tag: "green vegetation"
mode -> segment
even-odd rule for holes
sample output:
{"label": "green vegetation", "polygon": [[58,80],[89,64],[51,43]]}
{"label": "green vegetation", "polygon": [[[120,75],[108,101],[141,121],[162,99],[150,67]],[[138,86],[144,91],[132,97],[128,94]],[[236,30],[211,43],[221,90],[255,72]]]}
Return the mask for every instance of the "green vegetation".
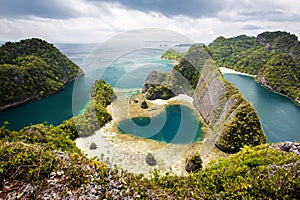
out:
{"label": "green vegetation", "polygon": [[[136,175],[117,169],[111,169],[104,164],[95,160],[87,158],[76,150],[66,151],[53,150],[47,139],[44,143],[27,143],[15,141],[14,136],[9,136],[0,139],[0,182],[1,198],[6,198],[15,192],[24,198],[42,199],[44,195],[51,195],[55,192],[56,197],[65,198],[70,197],[70,195],[88,197],[83,195],[93,194],[95,198],[119,199],[128,197],[146,199],[254,199],[299,199],[299,188],[300,183],[299,174],[300,170],[299,156],[291,152],[287,153],[273,148],[268,145],[262,145],[252,148],[246,146],[238,153],[228,159],[212,162],[206,167],[191,173],[187,176],[161,175],[155,170],[150,180],[142,175]],[[74,142],[72,142],[69,149],[76,149]],[[32,188],[32,192],[25,192],[27,187]]]}
{"label": "green vegetation", "polygon": [[0,129],[0,140],[8,142],[20,142],[28,144],[41,145],[47,145],[48,150],[58,150],[72,152],[79,152],[79,151],[74,144],[73,140],[78,137],[76,128],[72,122],[72,120],[65,120],[62,124],[57,126],[42,124],[34,125],[24,128],[19,131],[10,131],[4,128]]}
{"label": "green vegetation", "polygon": [[20,104],[35,99],[47,96],[56,92],[64,87],[64,85],[73,80],[77,77],[83,75],[83,71],[75,64],[71,61],[56,48],[52,45],[40,39],[27,39],[16,43],[8,42],[0,47],[0,83],[1,87],[0,96],[0,110],[6,108]]}
{"label": "green vegetation", "polygon": [[199,152],[194,152],[193,154],[189,155],[189,156],[186,160],[186,164],[185,168],[188,173],[195,172],[201,170],[202,166],[202,160]]}
{"label": "green vegetation", "polygon": [[84,112],[84,113],[76,116],[71,119],[76,127],[78,134],[78,136],[82,137],[87,136],[94,134],[94,131],[97,130],[108,122],[112,120],[112,119],[111,115],[107,112],[106,107],[111,103],[112,99],[114,96],[113,92],[113,88],[108,84],[104,83],[106,82],[102,80],[96,80],[93,86],[90,94],[91,98],[92,98]]}
{"label": "green vegetation", "polygon": [[174,66],[174,70],[178,71],[181,75],[182,74],[190,84],[193,89],[195,89],[197,85],[199,78],[199,73],[203,66],[207,60],[212,58],[211,51],[205,45],[199,44],[198,45],[194,45],[190,47],[188,51],[185,55],[184,57],[179,64]]}
{"label": "green vegetation", "polygon": [[212,50],[214,59],[218,62],[219,65],[225,67],[234,69],[239,71],[238,69],[239,65],[237,65],[238,62],[249,55],[252,52],[258,49],[256,40],[255,37],[249,37],[245,35],[243,35],[236,37],[227,39],[221,36],[214,40],[209,46]]}
{"label": "green vegetation", "polygon": [[[194,98],[194,105],[208,125],[217,136],[216,142],[216,146],[223,151],[228,152],[238,152],[243,145],[255,146],[266,142],[266,137],[262,129],[259,117],[254,108],[249,104],[238,90],[229,82],[224,79],[217,66],[212,56],[211,50],[204,45],[198,44],[190,47],[188,51],[178,64],[174,66],[172,71],[168,73],[151,72],[143,89],[146,98],[151,100],[156,99],[168,99],[179,94],[188,94]],[[181,80],[183,76],[187,83]],[[186,87],[186,84],[191,87]]]}
{"label": "green vegetation", "polygon": [[150,88],[148,89],[146,94],[145,95],[146,99],[150,100],[154,100],[160,98],[158,99],[163,99],[165,100],[171,98],[175,96],[173,92],[167,87],[160,85],[151,84]]}
{"label": "green vegetation", "polygon": [[299,156],[292,153],[281,152],[265,145],[261,145],[254,148],[245,147],[237,154],[228,159],[217,162],[212,162],[205,168],[186,177],[170,176],[162,177],[155,179],[155,185],[158,185],[158,188],[163,188],[169,194],[174,194],[177,199],[190,199],[188,198],[203,199],[295,199],[299,198],[299,186],[300,182],[299,173]]}
{"label": "green vegetation", "polygon": [[[57,126],[42,124],[26,127],[19,131],[9,131],[4,126],[0,128],[0,198],[9,199],[14,197],[28,199],[43,199],[47,198],[54,199],[74,198],[91,199],[132,199],[136,198],[145,199],[258,199],[299,199],[300,181],[299,176],[300,170],[299,155],[278,150],[268,145],[261,145],[254,148],[246,146],[238,153],[225,160],[213,161],[207,167],[202,168],[202,161],[200,155],[196,153],[190,159],[197,169],[193,168],[188,176],[178,176],[170,174],[162,175],[157,171],[153,171],[153,175],[149,178],[139,175],[129,173],[119,169],[113,169],[94,159],[87,158],[76,146],[74,140],[81,134],[85,135],[88,126],[88,131],[93,131],[95,127],[104,124],[111,119],[104,108],[111,103],[113,92],[112,87],[101,80],[94,83],[91,93],[91,102],[83,114],[66,121]],[[237,129],[241,132],[255,128],[257,122],[255,114],[248,106],[242,104],[237,111],[237,121],[241,122],[244,117],[255,118],[249,122],[254,126],[249,128],[250,124],[246,124],[245,129]],[[148,162],[154,165],[156,161],[153,156],[148,155]],[[236,94],[235,88],[228,87],[229,96]],[[91,143],[90,149],[98,148]],[[237,135],[229,135],[230,140]],[[83,122],[78,126],[77,122]]]}
{"label": "green vegetation", "polygon": [[212,50],[215,60],[218,62],[219,66],[223,66],[242,72],[257,75],[256,81],[257,81],[266,87],[270,89],[285,95],[286,95],[300,103],[300,44],[296,35],[285,32],[276,31],[278,32],[264,32],[256,37],[249,37],[244,35],[233,38],[226,39],[223,37],[219,37],[209,45]]}
{"label": "green vegetation", "polygon": [[173,50],[169,50],[163,53],[162,57],[168,59],[174,60],[173,57],[180,57],[180,59],[175,59],[180,62],[175,65],[170,73],[163,73],[154,71],[150,73],[146,82],[144,86],[143,91],[147,99],[168,99],[172,97],[181,93],[189,94],[191,95],[196,87],[199,79],[199,73],[202,67],[208,59],[211,59],[211,53],[209,48],[202,44],[198,44],[190,47],[187,53],[181,54]]}
{"label": "green vegetation", "polygon": [[225,124],[225,128],[222,134],[217,143],[217,146],[221,147],[221,149],[225,149],[230,152],[237,152],[245,145],[257,146],[258,145],[266,142],[266,137],[262,129],[259,118],[255,110],[248,102],[243,102],[245,103],[240,104],[237,109],[234,117],[229,124]]}
{"label": "green vegetation", "polygon": [[182,60],[180,59],[182,59],[184,55],[172,49],[170,49],[168,50],[161,55],[161,58],[164,59],[178,61],[178,62]]}

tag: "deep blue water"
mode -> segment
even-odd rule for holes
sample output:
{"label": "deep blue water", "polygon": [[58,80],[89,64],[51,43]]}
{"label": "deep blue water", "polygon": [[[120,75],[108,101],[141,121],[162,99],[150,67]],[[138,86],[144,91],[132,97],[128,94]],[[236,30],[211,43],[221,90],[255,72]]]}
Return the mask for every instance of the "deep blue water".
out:
{"label": "deep blue water", "polygon": [[238,88],[246,98],[249,101],[253,104],[259,115],[265,132],[267,136],[267,140],[271,142],[288,141],[300,141],[300,106],[298,106],[291,100],[283,96],[273,92],[263,87],[256,82],[253,77],[235,74],[224,74],[225,78],[237,86]]}
{"label": "deep blue water", "polygon": [[181,105],[171,105],[166,108],[166,112],[162,112],[162,113],[152,118],[146,117],[135,118],[131,119],[127,119],[119,123],[118,128],[122,133],[150,139],[155,140],[166,143],[181,144],[188,144],[197,141],[201,140],[201,128],[202,126],[194,112],[189,108],[185,106]]}

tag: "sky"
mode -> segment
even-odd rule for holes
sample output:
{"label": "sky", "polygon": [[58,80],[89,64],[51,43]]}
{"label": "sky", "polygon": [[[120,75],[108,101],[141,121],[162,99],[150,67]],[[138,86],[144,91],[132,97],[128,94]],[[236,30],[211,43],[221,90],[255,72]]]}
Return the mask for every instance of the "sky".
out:
{"label": "sky", "polygon": [[254,36],[265,31],[274,31],[278,30],[287,31],[300,36],[300,0],[294,0],[189,0],[45,0],[0,0],[0,41],[17,41],[21,39],[35,37],[41,38],[53,43],[95,43],[102,42],[116,35],[129,31],[146,28],[156,28],[169,30],[183,35],[196,42],[209,43],[219,36],[232,37],[243,34]]}

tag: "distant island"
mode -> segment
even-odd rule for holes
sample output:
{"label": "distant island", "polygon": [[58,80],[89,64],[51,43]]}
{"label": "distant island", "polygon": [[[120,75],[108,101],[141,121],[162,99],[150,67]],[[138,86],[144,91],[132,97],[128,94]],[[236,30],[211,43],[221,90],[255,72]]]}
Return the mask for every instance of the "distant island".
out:
{"label": "distant island", "polygon": [[55,93],[63,88],[65,85],[78,77],[83,75],[83,70],[74,63],[59,51],[56,47],[41,39],[34,38],[32,39],[21,40],[20,42],[7,42],[0,47],[0,83],[1,87],[0,96],[0,110],[7,109],[30,101],[48,96]]}

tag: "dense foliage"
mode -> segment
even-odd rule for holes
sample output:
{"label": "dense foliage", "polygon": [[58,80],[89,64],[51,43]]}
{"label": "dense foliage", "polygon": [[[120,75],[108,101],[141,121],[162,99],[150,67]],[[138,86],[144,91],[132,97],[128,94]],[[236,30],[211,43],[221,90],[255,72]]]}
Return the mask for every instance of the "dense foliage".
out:
{"label": "dense foliage", "polygon": [[256,80],[268,88],[275,91],[288,96],[299,102],[300,102],[300,43],[295,35],[285,32],[276,31],[278,32],[264,32],[256,37],[249,37],[244,35],[233,38],[226,39],[223,37],[219,37],[209,45],[213,52],[214,57],[220,66],[228,67],[241,72],[257,75]]}
{"label": "dense foliage", "polygon": [[247,102],[243,102],[243,103],[239,105],[236,111],[235,115],[230,124],[225,124],[225,128],[222,134],[217,143],[218,147],[226,151],[231,152],[237,152],[245,145],[258,146],[256,145],[262,144],[266,142],[266,137],[263,132],[259,118],[254,108]]}
{"label": "dense foliage", "polygon": [[164,59],[178,61],[178,62],[182,60],[180,59],[182,59],[184,55],[183,54],[172,49],[170,49],[168,50],[161,55],[161,58]]}
{"label": "dense foliage", "polygon": [[160,85],[158,85],[152,84],[147,91],[147,93],[145,95],[146,99],[150,100],[154,100],[159,98],[160,99],[165,99],[163,100],[169,99],[175,96],[175,94],[167,87]]}
{"label": "dense foliage", "polygon": [[[71,151],[67,152],[55,150],[48,146],[48,140],[43,143],[31,143],[17,142],[11,137],[11,143],[0,138],[0,198],[7,198],[14,194],[24,198],[40,199],[49,198],[78,198],[78,197],[91,199],[117,199],[130,198],[153,199],[269,199],[298,199],[300,195],[299,190],[300,181],[299,174],[300,165],[299,156],[291,152],[287,153],[273,148],[268,145],[263,145],[253,148],[245,146],[241,151],[228,159],[210,163],[207,167],[185,176],[165,175],[160,175],[158,171],[154,171],[150,180],[142,175],[135,175],[118,169],[112,170],[104,164],[92,159],[88,159],[81,153]],[[70,143],[71,149],[76,149],[74,143]],[[28,188],[33,191],[28,193]]]}
{"label": "dense foliage", "polygon": [[52,45],[40,39],[26,39],[16,43],[8,42],[0,47],[0,83],[1,87],[0,96],[0,109],[16,105],[20,103],[47,96],[63,88],[65,84],[73,80],[77,77],[83,74],[82,70],[75,64],[71,61],[56,48]]}
{"label": "dense foliage", "polygon": [[106,106],[110,104],[114,96],[113,92],[113,88],[108,84],[104,83],[106,82],[102,80],[96,80],[94,84],[90,93],[91,98],[92,98],[88,105],[83,113],[76,116],[72,118],[76,127],[78,134],[81,138],[83,136],[88,136],[94,134],[94,131],[97,130],[108,122],[112,120],[112,119],[111,115],[107,112],[106,107]]}
{"label": "dense foliage", "polygon": [[179,64],[174,66],[174,70],[175,70],[182,74],[190,84],[193,89],[195,89],[197,85],[199,78],[199,73],[202,67],[208,59],[211,59],[212,57],[210,50],[205,45],[199,44],[198,45],[194,45],[189,48],[188,52],[186,52],[184,57]]}
{"label": "dense foliage", "polygon": [[299,155],[279,151],[264,145],[253,148],[245,147],[242,151],[226,160],[220,160],[218,163],[212,162],[204,169],[185,177],[172,176],[162,177],[155,179],[155,185],[167,191],[167,193],[175,195],[177,199],[187,199],[191,198],[200,199],[296,199],[300,197],[299,188],[300,190],[300,180],[299,176],[300,168]]}

